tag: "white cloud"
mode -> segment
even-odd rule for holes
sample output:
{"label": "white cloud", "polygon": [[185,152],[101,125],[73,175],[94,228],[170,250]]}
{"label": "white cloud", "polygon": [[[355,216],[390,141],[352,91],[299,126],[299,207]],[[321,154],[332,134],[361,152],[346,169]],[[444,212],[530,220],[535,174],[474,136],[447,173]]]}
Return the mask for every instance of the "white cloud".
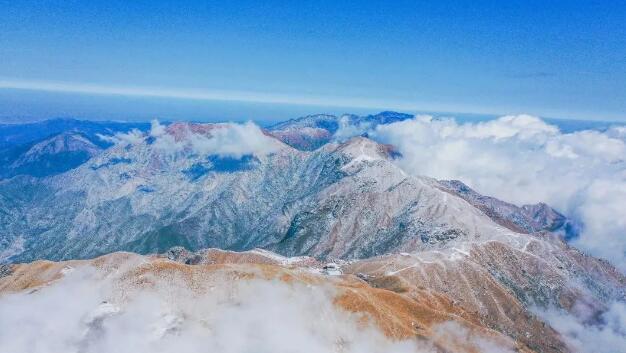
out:
{"label": "white cloud", "polygon": [[120,282],[101,278],[100,272],[81,268],[75,270],[59,281],[30,294],[23,293],[0,296],[0,340],[3,352],[22,353],[97,353],[114,352],[153,353],[170,352],[275,353],[299,352],[304,353],[335,352],[355,353],[410,352],[431,352],[430,348],[418,345],[417,341],[392,341],[372,327],[364,327],[356,315],[339,309],[333,302],[334,288],[321,285],[306,285],[298,282],[286,283],[279,280],[235,280],[229,277],[213,283],[211,276],[201,279],[200,288],[206,287],[204,292],[191,292],[188,282],[153,277],[157,285],[142,289],[120,286]]}
{"label": "white cloud", "polygon": [[583,234],[573,243],[592,254],[608,259],[626,271],[626,220],[623,215],[626,208],[626,131],[623,127],[613,128],[606,132],[582,131],[571,133],[561,133],[558,128],[532,116],[522,115],[518,116],[506,116],[492,121],[460,124],[451,119],[434,119],[429,116],[419,116],[414,119],[376,127],[368,134],[381,142],[394,144],[404,157],[396,161],[406,172],[442,179],[459,179],[484,194],[518,204],[545,202],[585,224]]}
{"label": "white cloud", "polygon": [[[157,120],[152,120],[150,131],[146,134],[153,139],[151,147],[169,154],[174,154],[184,151],[190,151],[202,155],[218,155],[239,158],[245,155],[263,156],[278,151],[282,145],[278,140],[263,133],[262,129],[252,122],[240,123],[226,123],[202,125],[209,128],[197,132],[188,124],[179,124],[176,132],[168,132],[166,126],[160,124]],[[102,139],[123,145],[135,145],[143,143],[146,136],[137,130],[133,130],[127,133],[119,133],[113,136],[101,136]]]}
{"label": "white cloud", "polygon": [[115,144],[127,145],[131,145],[138,144],[142,142],[144,137],[142,132],[136,129],[132,129],[131,131],[124,133],[117,133],[113,136],[109,135],[97,134],[97,135],[101,140],[109,142]]}
{"label": "white cloud", "polygon": [[180,152],[184,150],[186,145],[188,145],[189,141],[183,140],[177,141],[173,135],[167,133],[166,127],[162,125],[156,119],[151,121],[151,127],[148,133],[149,136],[153,139],[152,143],[152,147],[158,150],[163,151],[174,154]]}
{"label": "white cloud", "polygon": [[191,144],[196,151],[203,154],[216,154],[224,156],[239,157],[249,154],[260,155],[266,155],[277,151],[282,144],[277,140],[264,134],[262,130],[255,124],[251,122],[241,124],[236,124],[232,123],[224,124],[218,124],[219,128],[212,130],[209,138],[203,135],[195,134],[191,135]]}
{"label": "white cloud", "polygon": [[516,352],[515,345],[512,341],[501,337],[500,341],[475,335],[467,328],[454,321],[449,321],[437,325],[433,327],[433,338],[441,342],[444,342],[453,347],[465,347],[469,351],[474,351],[482,353],[512,353]]}
{"label": "white cloud", "polygon": [[598,321],[590,318],[593,323],[585,323],[585,315],[574,315],[555,310],[536,310],[537,314],[549,323],[556,331],[560,333],[573,352],[580,353],[592,352],[597,353],[626,353],[626,304],[622,303],[613,303],[606,312],[602,314]]}
{"label": "white cloud", "polygon": [[349,117],[345,116],[339,117],[338,125],[338,129],[335,133],[333,137],[336,140],[342,142],[352,137],[361,135],[371,129],[372,124],[367,122],[363,122],[356,124],[351,123]]}
{"label": "white cloud", "polygon": [[166,133],[166,129],[165,126],[161,125],[157,119],[153,119],[151,122],[150,136],[154,137],[158,137],[162,136]]}
{"label": "white cloud", "polygon": [[[437,111],[445,111],[451,108],[451,104],[434,104],[430,102],[421,102],[379,98],[351,97],[347,96],[341,97],[334,95],[287,94],[275,92],[261,92],[212,89],[195,89],[136,86],[107,85],[76,82],[68,82],[12,79],[0,77],[0,89],[34,90],[48,92],[74,93],[96,95],[163,98],[170,99],[183,99],[205,101],[246,102],[268,104],[281,104],[326,107],[359,108],[364,109],[414,111],[420,110]],[[456,105],[454,111],[471,111],[477,113],[493,114],[494,110],[468,105]]]}

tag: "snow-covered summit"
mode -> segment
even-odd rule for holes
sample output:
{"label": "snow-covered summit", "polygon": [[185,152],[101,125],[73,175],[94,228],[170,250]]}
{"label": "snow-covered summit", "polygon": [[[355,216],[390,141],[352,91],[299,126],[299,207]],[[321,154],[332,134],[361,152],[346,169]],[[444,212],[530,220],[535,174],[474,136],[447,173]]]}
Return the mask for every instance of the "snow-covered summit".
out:
{"label": "snow-covered summit", "polygon": [[413,115],[388,111],[372,115],[362,116],[350,114],[346,114],[339,116],[324,114],[312,115],[290,120],[273,125],[268,128],[269,133],[284,142],[296,148],[303,150],[314,150],[333,140],[335,134],[339,131],[342,126],[361,126],[374,127],[381,124],[388,124],[413,118]]}

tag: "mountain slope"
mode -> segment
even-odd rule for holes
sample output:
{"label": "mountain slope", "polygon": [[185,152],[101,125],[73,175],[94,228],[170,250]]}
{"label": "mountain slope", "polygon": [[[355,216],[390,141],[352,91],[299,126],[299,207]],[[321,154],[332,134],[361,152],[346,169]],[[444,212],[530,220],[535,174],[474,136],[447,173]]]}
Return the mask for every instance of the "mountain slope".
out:
{"label": "mountain slope", "polygon": [[579,230],[577,225],[573,224],[572,221],[546,204],[542,203],[531,205],[524,205],[521,207],[490,197],[481,195],[458,180],[440,181],[442,189],[459,196],[474,206],[478,208],[499,224],[517,232],[528,233],[534,233],[542,231],[552,232],[562,234],[566,239],[576,236]]}
{"label": "mountain slope", "polygon": [[107,141],[101,137],[130,131],[134,129],[147,130],[150,125],[146,123],[132,123],[83,121],[71,119],[57,119],[27,124],[0,124],[0,179],[13,177],[19,175],[28,175],[38,177],[44,177],[62,173],[79,166],[103,150],[111,146],[111,142]]}
{"label": "mountain slope", "polygon": [[[200,153],[189,146],[165,150],[165,142],[147,134],[134,143],[116,145],[72,171],[43,180],[20,178],[0,183],[4,213],[0,228],[3,233],[2,253],[5,261],[27,261],[40,258],[55,259],[86,258],[121,250],[149,253],[163,252],[173,246],[184,246],[192,250],[213,247],[240,251],[262,247],[289,256],[307,255],[319,258],[357,259],[392,253],[454,248],[463,249],[471,247],[471,243],[498,240],[518,248],[529,241],[524,234],[558,230],[555,224],[567,224],[567,219],[545,206],[522,208],[480,195],[457,182],[441,182],[428,178],[407,175],[393,163],[393,150],[364,137],[354,138],[344,143],[329,143],[314,151],[302,151],[283,145],[271,153],[262,155],[245,154],[238,157]],[[162,137],[183,144],[224,128],[212,124],[172,124]]]}
{"label": "mountain slope", "polygon": [[[194,249],[210,247],[238,250],[266,247],[289,256],[306,254],[319,257],[360,258],[389,252],[412,251],[441,246],[449,242],[463,242],[476,239],[508,237],[513,233],[495,223],[483,213],[460,198],[441,190],[437,181],[427,178],[408,176],[391,162],[388,148],[365,138],[355,138],[344,144],[328,144],[313,152],[299,151],[284,145],[274,153],[262,156],[221,157],[216,155],[203,155],[191,150],[183,150],[172,153],[158,149],[150,136],[145,136],[139,143],[111,148],[76,169],[43,181],[23,179],[0,184],[0,192],[11,196],[12,185],[21,182],[20,189],[48,187],[48,192],[37,192],[31,203],[9,207],[9,213],[28,215],[19,235],[24,241],[25,251],[13,260],[83,258],[118,250],[130,250],[142,253],[159,252],[177,244]],[[175,136],[181,126],[170,126],[168,136],[185,140],[196,135]],[[8,236],[17,237],[10,222],[0,225]],[[192,128],[201,131],[212,128],[206,125]]]}
{"label": "mountain slope", "polygon": [[0,178],[9,178],[18,175],[29,175],[39,177],[43,177],[61,173],[74,168],[82,164],[99,153],[103,148],[97,145],[82,134],[74,132],[65,132],[40,141],[7,149],[0,151]]}
{"label": "mountain slope", "polygon": [[[140,253],[166,253],[162,256],[114,254],[95,260],[52,263],[46,261],[0,266],[0,292],[39,290],[78,266],[96,267],[96,282],[113,280],[132,291],[138,287],[174,289],[207,289],[203,293],[251,278],[318,285],[338,291],[326,302],[364,317],[389,339],[425,339],[442,352],[484,352],[485,346],[475,345],[469,332],[504,345],[499,351],[546,352],[571,352],[577,336],[550,323],[547,313],[553,309],[591,331],[610,328],[605,318],[613,305],[626,303],[626,278],[610,264],[582,253],[563,242],[569,220],[545,204],[518,206],[479,194],[457,181],[443,181],[408,175],[394,163],[393,149],[364,137],[328,143],[312,151],[296,149],[257,128],[224,124],[176,124],[165,127],[155,124],[149,132],[115,136],[116,143],[78,167],[61,174],[40,178],[20,176],[0,181],[0,262],[89,258],[122,250]],[[298,306],[316,312],[316,302],[306,289],[288,297],[309,298]],[[115,290],[110,297],[100,299],[125,305]],[[192,312],[180,307],[183,322]],[[335,261],[324,268],[321,261]],[[122,272],[121,278],[108,276]]]}
{"label": "mountain slope", "polygon": [[75,132],[80,133],[93,141],[97,140],[97,134],[110,135],[119,132],[126,132],[132,129],[138,129],[144,131],[150,127],[150,123],[138,123],[103,121],[91,121],[71,119],[54,119],[24,124],[0,124],[0,150],[9,147],[22,145],[45,139],[58,134],[66,132]]}
{"label": "mountain slope", "polygon": [[361,116],[347,114],[339,116],[324,114],[312,115],[290,120],[273,125],[268,128],[270,134],[288,145],[298,149],[307,151],[314,150],[332,141],[340,129],[349,127],[362,129],[366,128],[373,128],[381,124],[387,124],[413,118],[413,115],[387,111],[373,115]]}
{"label": "mountain slope", "polygon": [[[232,252],[214,249],[208,249],[194,253],[175,247],[162,256],[144,256],[128,253],[115,253],[91,260],[59,262],[38,261],[29,264],[7,265],[0,268],[0,313],[7,312],[7,300],[12,295],[32,294],[29,302],[45,300],[65,311],[67,304],[55,301],[54,291],[70,289],[83,295],[63,317],[71,321],[78,306],[80,322],[70,324],[87,325],[83,330],[66,330],[60,334],[74,338],[66,342],[82,342],[84,351],[90,351],[102,338],[119,339],[120,331],[113,329],[126,314],[152,330],[151,336],[160,344],[167,344],[168,340],[180,338],[187,344],[199,343],[185,335],[199,322],[211,328],[200,343],[205,346],[219,340],[219,323],[212,314],[232,305],[243,313],[227,312],[238,317],[237,334],[245,337],[249,321],[261,311],[265,320],[282,333],[292,332],[275,313],[296,309],[288,314],[299,319],[288,325],[316,324],[317,329],[307,329],[308,336],[332,326],[323,336],[337,335],[329,347],[317,350],[349,352],[360,342],[368,342],[355,351],[435,352],[576,352],[566,332],[558,332],[533,311],[533,307],[557,307],[574,313],[582,302],[593,316],[601,316],[608,303],[623,295],[626,279],[605,263],[585,256],[565,246],[557,239],[550,241],[537,237],[523,251],[497,241],[474,244],[467,254],[453,256],[437,251],[428,251],[415,254],[389,255],[370,259],[339,263],[340,274],[326,271],[324,265],[309,257],[288,258],[266,251]],[[42,315],[31,317],[26,309],[17,315],[9,311],[13,323],[36,322],[43,325],[59,318]],[[257,346],[271,343],[271,335],[257,335],[252,339]],[[154,315],[144,316],[137,308],[154,302],[150,310]],[[380,342],[366,341],[365,336],[382,334],[387,339]],[[340,328],[360,323],[352,335]],[[257,308],[251,303],[269,304],[269,311]],[[91,324],[92,317],[106,324],[100,326]],[[125,329],[124,335],[137,335],[136,331]],[[14,337],[6,336],[5,342],[14,344]],[[590,329],[603,323],[588,323]],[[339,341],[348,345],[333,347]],[[128,328],[131,321],[121,323]],[[92,333],[80,336],[80,331]]]}

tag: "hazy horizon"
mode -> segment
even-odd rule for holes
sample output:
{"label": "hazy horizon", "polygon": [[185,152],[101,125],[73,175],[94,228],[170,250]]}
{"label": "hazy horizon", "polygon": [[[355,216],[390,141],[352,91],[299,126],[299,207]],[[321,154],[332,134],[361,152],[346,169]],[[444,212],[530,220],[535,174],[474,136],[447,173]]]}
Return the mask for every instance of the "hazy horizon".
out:
{"label": "hazy horizon", "polygon": [[486,2],[402,2],[389,6],[377,2],[341,3],[322,1],[308,4],[191,2],[182,5],[158,1],[147,3],[108,2],[78,3],[21,1],[6,3],[0,13],[0,56],[3,62],[0,68],[0,116],[37,119],[66,116],[90,119],[170,119],[209,120],[219,117],[235,120],[277,120],[319,112],[349,112],[364,113],[385,110],[414,112],[435,111],[496,115],[527,114],[543,117],[626,122],[626,53],[624,21],[626,6],[618,2],[587,3],[583,2],[548,3],[514,2],[505,4]]}
{"label": "hazy horizon", "polygon": [[[163,121],[218,122],[230,121],[235,122],[253,121],[262,126],[310,115],[327,114],[339,116],[345,114],[368,115],[375,114],[385,111],[394,111],[402,113],[419,115],[424,114],[470,121],[488,120],[507,115],[523,114],[528,112],[490,113],[458,112],[450,111],[394,109],[385,107],[375,108],[341,107],[306,105],[255,103],[235,101],[198,100],[179,98],[171,99],[152,97],[130,97],[115,95],[97,95],[66,93],[55,93],[31,91],[29,95],[23,95],[13,90],[0,90],[0,105],[5,108],[0,114],[0,124],[18,124],[59,119],[68,119],[96,121],[146,122],[156,119]],[[536,115],[547,121],[578,122],[597,124],[622,124],[626,122],[613,119],[584,119],[565,116],[548,116]]]}

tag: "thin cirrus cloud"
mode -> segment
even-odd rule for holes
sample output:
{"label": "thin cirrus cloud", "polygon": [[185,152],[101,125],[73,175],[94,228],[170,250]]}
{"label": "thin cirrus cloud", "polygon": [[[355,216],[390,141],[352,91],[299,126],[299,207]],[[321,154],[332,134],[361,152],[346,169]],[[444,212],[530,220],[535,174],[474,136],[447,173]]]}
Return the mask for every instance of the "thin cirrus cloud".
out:
{"label": "thin cirrus cloud", "polygon": [[[570,118],[597,120],[601,118],[595,113],[589,113],[538,107],[527,107],[503,104],[485,106],[478,103],[463,101],[455,101],[451,98],[441,98],[441,100],[431,100],[399,99],[391,97],[376,96],[320,95],[311,94],[232,90],[146,86],[103,84],[64,81],[28,80],[5,77],[0,77],[0,94],[5,90],[27,91],[95,96],[112,96],[184,100],[204,102],[216,102],[247,103],[295,107],[310,107],[309,113],[328,108],[338,108],[352,111],[357,110],[369,110],[374,111],[391,110],[418,113],[431,112],[464,113],[492,115],[502,115],[513,112],[524,112],[544,116],[566,116]],[[532,72],[520,75],[516,78],[548,78],[553,73],[545,72]],[[623,119],[620,115],[617,120]],[[416,93],[421,91],[416,88]]]}
{"label": "thin cirrus cloud", "polygon": [[557,76],[556,73],[552,72],[544,71],[531,71],[529,72],[519,72],[509,73],[505,76],[507,77],[517,79],[540,79],[549,78]]}
{"label": "thin cirrus cloud", "polygon": [[[395,100],[361,98],[355,97],[336,97],[312,95],[287,94],[262,92],[207,89],[190,89],[136,86],[109,85],[73,82],[8,79],[0,79],[0,89],[27,90],[61,93],[74,93],[79,94],[158,98],[181,99],[205,101],[245,102],[252,103],[277,104],[347,108],[376,109],[391,109],[411,111],[422,110],[429,110],[438,111],[451,109],[450,105],[427,104],[422,102],[411,102]],[[464,109],[477,110],[470,107],[459,107],[454,109]],[[485,111],[480,113],[490,113]]]}

